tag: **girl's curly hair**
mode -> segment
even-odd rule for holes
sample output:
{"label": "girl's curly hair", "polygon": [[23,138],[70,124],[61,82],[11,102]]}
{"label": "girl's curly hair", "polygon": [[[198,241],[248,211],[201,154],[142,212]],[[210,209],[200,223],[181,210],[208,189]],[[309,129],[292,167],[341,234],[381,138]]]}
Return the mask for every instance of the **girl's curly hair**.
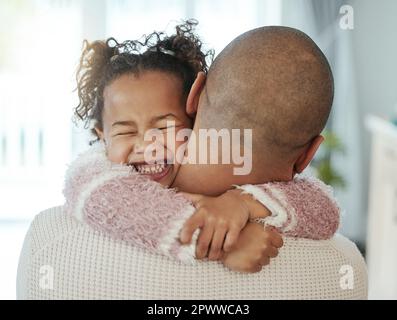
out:
{"label": "girl's curly hair", "polygon": [[[121,75],[129,73],[138,75],[144,71],[160,71],[170,73],[176,76],[182,81],[183,87],[182,96],[186,98],[199,71],[208,72],[209,64],[213,60],[214,52],[210,50],[206,52],[202,52],[202,43],[193,31],[198,22],[193,19],[176,26],[176,33],[169,37],[163,32],[154,32],[140,40],[128,40],[119,44],[114,38],[110,38],[105,41],[96,41],[89,43],[86,39],[83,43],[83,49],[76,75],[79,103],[75,110],[76,119],[84,121],[87,127],[93,120],[96,127],[102,129],[103,92],[106,86]],[[95,130],[91,131],[96,135]]]}

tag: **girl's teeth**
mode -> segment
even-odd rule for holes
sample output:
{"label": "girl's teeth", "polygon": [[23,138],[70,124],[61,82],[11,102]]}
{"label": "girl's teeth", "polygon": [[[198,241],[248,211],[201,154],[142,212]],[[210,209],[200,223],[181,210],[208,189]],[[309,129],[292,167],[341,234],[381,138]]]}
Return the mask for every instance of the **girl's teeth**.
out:
{"label": "girl's teeth", "polygon": [[152,174],[164,172],[165,166],[164,164],[157,164],[155,165],[137,165],[136,168],[137,169],[139,173],[146,174]]}

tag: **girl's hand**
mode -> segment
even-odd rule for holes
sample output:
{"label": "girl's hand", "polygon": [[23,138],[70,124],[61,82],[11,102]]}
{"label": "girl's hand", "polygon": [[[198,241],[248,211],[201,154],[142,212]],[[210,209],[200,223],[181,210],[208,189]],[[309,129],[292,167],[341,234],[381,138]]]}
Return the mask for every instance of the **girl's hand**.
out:
{"label": "girl's hand", "polygon": [[185,223],[182,229],[180,239],[183,244],[190,243],[193,234],[197,228],[202,228],[197,241],[196,254],[197,259],[201,259],[207,256],[211,260],[217,260],[221,258],[222,250],[228,252],[235,246],[241,230],[243,229],[250,217],[250,212],[246,202],[240,196],[240,192],[227,192],[217,197],[212,197],[194,194],[182,193],[184,196],[192,201],[197,210]]}
{"label": "girl's hand", "polygon": [[268,227],[264,229],[263,225],[253,222],[249,222],[240,234],[239,240],[235,249],[223,255],[222,260],[223,264],[228,268],[233,271],[248,273],[260,272],[263,266],[269,264],[270,260],[278,255],[278,251],[283,245],[283,241],[281,236],[275,229]]}

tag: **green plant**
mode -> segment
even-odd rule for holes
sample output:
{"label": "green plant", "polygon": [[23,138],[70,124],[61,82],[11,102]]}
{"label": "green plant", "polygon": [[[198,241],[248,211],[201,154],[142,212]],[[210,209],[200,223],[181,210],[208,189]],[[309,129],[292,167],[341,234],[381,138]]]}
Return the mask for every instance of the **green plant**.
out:
{"label": "green plant", "polygon": [[312,166],[315,170],[317,177],[325,183],[334,187],[345,188],[346,186],[346,182],[343,176],[336,170],[332,164],[332,156],[336,153],[344,154],[345,150],[344,145],[338,136],[334,133],[330,131],[324,131],[322,134],[325,138],[323,143],[320,149],[319,154],[312,162]]}

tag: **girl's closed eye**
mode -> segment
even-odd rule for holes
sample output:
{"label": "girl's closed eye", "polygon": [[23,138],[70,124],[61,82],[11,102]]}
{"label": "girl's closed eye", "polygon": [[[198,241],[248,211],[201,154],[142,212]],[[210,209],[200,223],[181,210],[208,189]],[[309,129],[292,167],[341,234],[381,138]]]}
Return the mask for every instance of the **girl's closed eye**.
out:
{"label": "girl's closed eye", "polygon": [[127,136],[133,136],[137,134],[137,132],[135,131],[128,131],[126,132],[122,132],[116,133],[112,136],[114,137]]}
{"label": "girl's closed eye", "polygon": [[181,126],[171,125],[169,126],[162,126],[157,128],[157,129],[162,130],[166,130],[180,127]]}
{"label": "girl's closed eye", "polygon": [[176,129],[182,127],[183,125],[179,118],[174,114],[173,113],[170,113],[156,117],[153,121],[153,127],[157,129],[162,131],[166,131],[172,129]]}

